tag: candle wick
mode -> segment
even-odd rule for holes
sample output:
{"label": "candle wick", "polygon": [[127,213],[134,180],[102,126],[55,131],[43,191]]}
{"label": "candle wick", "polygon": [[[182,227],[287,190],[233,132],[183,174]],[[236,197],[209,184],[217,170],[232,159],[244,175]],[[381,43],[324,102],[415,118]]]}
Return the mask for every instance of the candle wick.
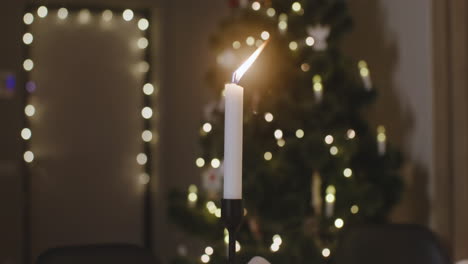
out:
{"label": "candle wick", "polygon": [[234,72],[232,76],[232,83],[238,84],[238,80],[236,80],[236,73],[238,72]]}

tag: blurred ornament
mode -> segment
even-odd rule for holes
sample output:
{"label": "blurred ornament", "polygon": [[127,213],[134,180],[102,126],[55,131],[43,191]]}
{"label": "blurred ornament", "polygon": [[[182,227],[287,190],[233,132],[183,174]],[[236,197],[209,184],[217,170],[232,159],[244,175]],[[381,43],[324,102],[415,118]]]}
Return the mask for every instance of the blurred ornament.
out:
{"label": "blurred ornament", "polygon": [[223,169],[223,165],[222,165],[217,168],[214,168],[210,167],[203,172],[202,175],[202,185],[204,189],[207,193],[209,198],[213,199],[216,198],[221,190],[222,185]]}
{"label": "blurred ornament", "polygon": [[313,44],[313,49],[317,51],[322,51],[326,50],[328,46],[327,39],[330,33],[330,26],[326,25],[327,26],[318,25],[314,26],[310,26],[306,29],[310,37],[312,37],[315,41],[314,46]]}

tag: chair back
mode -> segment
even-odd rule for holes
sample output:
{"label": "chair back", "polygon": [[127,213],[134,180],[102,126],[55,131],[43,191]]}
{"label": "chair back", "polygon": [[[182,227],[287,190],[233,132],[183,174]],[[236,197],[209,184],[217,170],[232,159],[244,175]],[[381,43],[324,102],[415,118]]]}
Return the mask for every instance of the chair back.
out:
{"label": "chair back", "polygon": [[445,251],[443,250],[435,236],[427,229],[423,227],[414,225],[379,225],[377,226],[367,226],[351,228],[344,232],[338,249],[336,253],[336,263],[339,264],[434,264],[450,264],[451,262]]}
{"label": "chair back", "polygon": [[36,263],[39,264],[118,264],[156,264],[155,257],[147,250],[138,246],[125,244],[103,244],[101,245],[94,245],[72,246],[56,248],[50,249],[40,255]]}

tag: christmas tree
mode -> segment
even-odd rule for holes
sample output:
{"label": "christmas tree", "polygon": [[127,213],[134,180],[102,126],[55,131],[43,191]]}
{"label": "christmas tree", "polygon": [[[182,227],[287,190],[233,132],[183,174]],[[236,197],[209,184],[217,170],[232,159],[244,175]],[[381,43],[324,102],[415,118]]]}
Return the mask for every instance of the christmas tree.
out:
{"label": "christmas tree", "polygon": [[267,0],[261,2],[230,1],[232,14],[223,22],[219,31],[212,39],[212,48],[217,55],[217,62],[209,73],[209,84],[216,99],[205,108],[205,119],[201,124],[201,155],[194,158],[200,170],[202,186],[191,185],[188,191],[170,193],[170,218],[184,230],[202,241],[207,246],[195,255],[180,254],[173,263],[225,263],[227,234],[220,219],[220,202],[222,195],[222,169],[224,134],[224,116],[223,87],[237,67],[259,46],[268,39],[270,43],[240,83],[245,87],[244,126],[243,191],[245,211],[244,222],[238,237],[239,263],[245,263],[254,256],[261,255],[273,263],[314,263],[333,262],[334,251],[339,243],[339,235],[345,229],[353,225],[385,222],[392,207],[398,200],[403,186],[398,173],[401,162],[401,154],[387,143],[384,126],[372,127],[364,117],[365,112],[376,97],[376,88],[372,85],[369,69],[365,61],[355,61],[344,56],[340,49],[340,39],[353,27],[346,1],[342,0]]}

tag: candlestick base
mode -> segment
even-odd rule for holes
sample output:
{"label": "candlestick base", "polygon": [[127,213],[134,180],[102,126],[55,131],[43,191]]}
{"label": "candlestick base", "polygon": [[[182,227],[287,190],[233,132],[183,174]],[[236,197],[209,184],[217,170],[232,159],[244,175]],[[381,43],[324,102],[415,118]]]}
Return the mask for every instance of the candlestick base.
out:
{"label": "candlestick base", "polygon": [[222,219],[229,234],[228,260],[228,264],[235,264],[236,244],[237,233],[241,225],[243,217],[243,208],[242,199],[222,199],[221,210],[222,208]]}

